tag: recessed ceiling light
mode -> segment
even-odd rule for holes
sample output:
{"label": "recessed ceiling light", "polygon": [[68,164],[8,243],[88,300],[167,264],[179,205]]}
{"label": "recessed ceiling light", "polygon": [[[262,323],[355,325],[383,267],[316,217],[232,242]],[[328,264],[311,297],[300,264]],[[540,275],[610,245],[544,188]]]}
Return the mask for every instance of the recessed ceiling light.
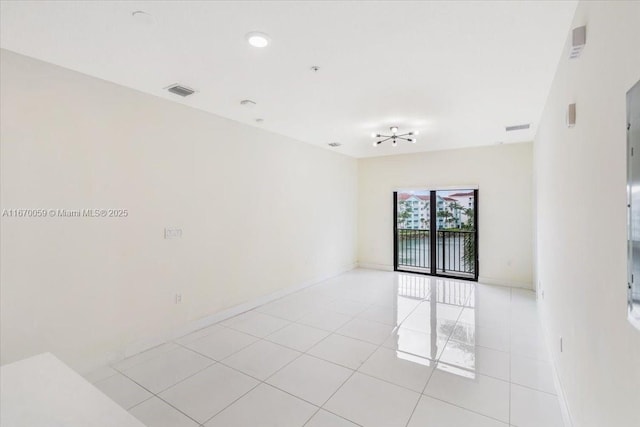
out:
{"label": "recessed ceiling light", "polygon": [[267,34],[260,32],[251,32],[246,35],[246,38],[249,44],[254,47],[261,48],[265,47],[269,45],[271,40]]}
{"label": "recessed ceiling light", "polygon": [[320,67],[318,66],[313,66],[309,68],[312,69],[310,70],[314,72],[314,73],[319,71],[320,69]]}
{"label": "recessed ceiling light", "polygon": [[132,17],[138,22],[142,24],[149,25],[153,24],[154,20],[152,15],[146,12],[140,10],[132,12]]}

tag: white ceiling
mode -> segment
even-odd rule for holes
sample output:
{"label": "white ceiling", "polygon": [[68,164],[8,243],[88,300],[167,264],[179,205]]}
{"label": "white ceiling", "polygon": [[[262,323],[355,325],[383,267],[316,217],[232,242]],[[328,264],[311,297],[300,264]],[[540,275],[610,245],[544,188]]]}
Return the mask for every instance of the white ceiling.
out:
{"label": "white ceiling", "polygon": [[[122,2],[2,1],[1,6],[0,37],[1,47],[116,83],[356,157],[384,155],[532,140],[563,48],[576,5],[576,1],[336,2],[240,2],[134,1]],[[373,147],[370,133],[387,131],[390,125],[400,126],[400,131],[419,130],[418,144]],[[273,43],[262,50],[247,45],[245,33],[258,30],[269,34]],[[177,81],[199,91],[185,100],[162,89]],[[142,10],[152,15],[155,22],[146,25],[132,18],[132,11]],[[503,126],[532,122],[532,129],[507,135]],[[242,99],[251,99],[258,103],[252,108],[240,106]],[[336,141],[344,144],[338,148],[328,148],[327,143]],[[309,70],[314,64],[322,67],[317,74]],[[255,118],[265,119],[259,126]]]}

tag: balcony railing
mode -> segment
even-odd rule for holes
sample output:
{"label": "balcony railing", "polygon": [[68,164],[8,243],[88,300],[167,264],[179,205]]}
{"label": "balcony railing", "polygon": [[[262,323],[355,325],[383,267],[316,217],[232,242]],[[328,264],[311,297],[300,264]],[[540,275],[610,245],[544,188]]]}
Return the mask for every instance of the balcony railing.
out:
{"label": "balcony railing", "polygon": [[[437,273],[471,276],[475,275],[475,231],[459,231],[441,230],[436,232],[437,237],[436,246],[436,269]],[[431,270],[431,232],[427,229],[398,229],[397,243],[398,247],[398,265],[409,269],[426,270]]]}
{"label": "balcony railing", "polygon": [[398,247],[398,265],[403,266],[417,268],[424,268],[429,269],[431,265],[430,230],[425,229],[398,229],[397,243]]}

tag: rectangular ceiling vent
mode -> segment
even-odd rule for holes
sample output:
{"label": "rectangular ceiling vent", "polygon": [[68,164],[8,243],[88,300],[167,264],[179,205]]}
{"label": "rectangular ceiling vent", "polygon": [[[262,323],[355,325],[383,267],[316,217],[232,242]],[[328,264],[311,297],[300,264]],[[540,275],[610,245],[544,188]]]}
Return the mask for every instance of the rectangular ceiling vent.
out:
{"label": "rectangular ceiling vent", "polygon": [[186,97],[195,93],[195,90],[179,84],[174,84],[166,88],[168,91],[177,95],[184,97]]}
{"label": "rectangular ceiling vent", "polygon": [[522,130],[525,130],[530,128],[530,124],[522,124],[518,125],[508,126],[505,128],[507,132]]}

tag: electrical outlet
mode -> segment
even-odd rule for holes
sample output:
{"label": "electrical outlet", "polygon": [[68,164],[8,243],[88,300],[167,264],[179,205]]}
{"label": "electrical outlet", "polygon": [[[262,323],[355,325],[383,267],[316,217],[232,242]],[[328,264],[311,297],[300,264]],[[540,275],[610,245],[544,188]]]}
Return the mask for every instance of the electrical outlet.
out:
{"label": "electrical outlet", "polygon": [[180,228],[165,228],[164,233],[164,238],[167,239],[174,239],[181,238],[182,236],[182,229]]}
{"label": "electrical outlet", "polygon": [[182,302],[182,294],[180,293],[176,293],[175,298],[175,304],[181,304]]}

